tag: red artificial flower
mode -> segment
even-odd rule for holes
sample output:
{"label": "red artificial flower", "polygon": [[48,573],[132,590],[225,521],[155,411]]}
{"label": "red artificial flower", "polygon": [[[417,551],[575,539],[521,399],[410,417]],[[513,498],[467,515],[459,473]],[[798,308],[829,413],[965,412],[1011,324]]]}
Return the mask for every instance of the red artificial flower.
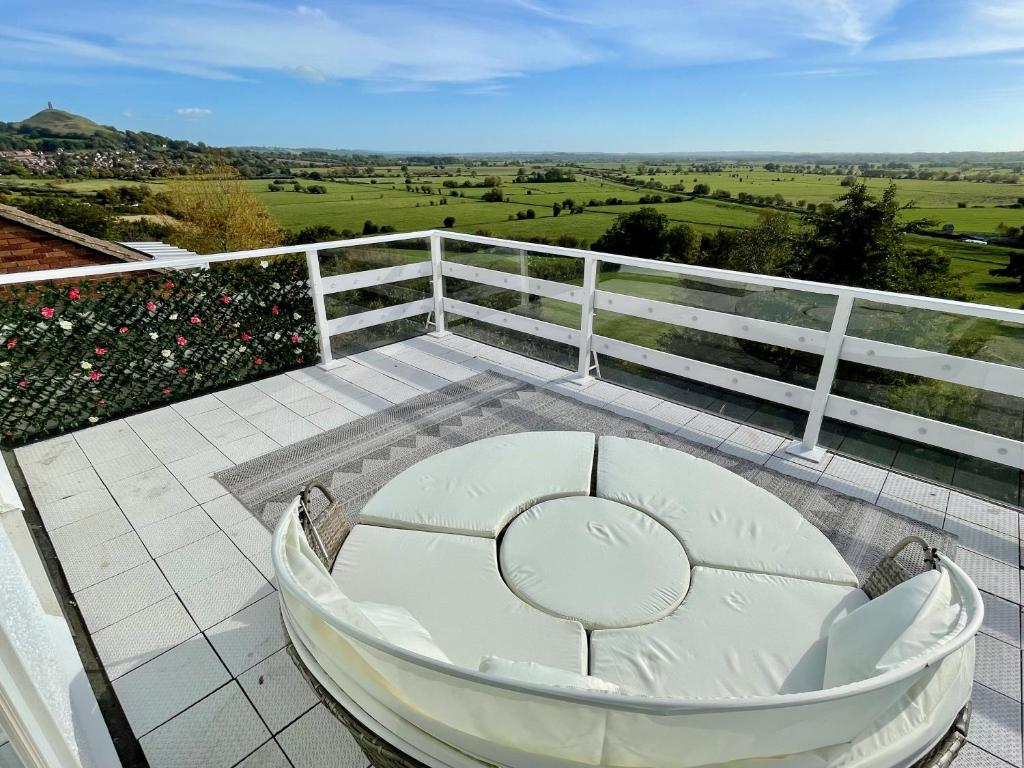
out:
{"label": "red artificial flower", "polygon": [[95,350],[95,354],[99,356],[102,356],[106,354],[107,350],[105,347],[96,347]]}
{"label": "red artificial flower", "polygon": [[128,332],[129,329],[125,326],[121,326],[118,330],[119,334],[124,334]]}
{"label": "red artificial flower", "polygon": [[193,315],[190,319],[190,323],[193,324],[199,324],[201,323],[201,319],[197,316]]}
{"label": "red artificial flower", "polygon": [[68,292],[68,297],[72,300],[76,300],[80,299],[81,295],[79,288],[71,288]]}
{"label": "red artificial flower", "polygon": [[231,303],[232,299],[230,296],[225,295],[220,298],[220,300],[223,304],[227,305]]}
{"label": "red artificial flower", "polygon": [[275,305],[275,306],[271,307],[271,313],[274,315],[279,315],[280,311],[279,307]]}
{"label": "red artificial flower", "polygon": [[54,309],[51,307],[43,307],[41,310],[41,314],[43,318],[49,319],[54,316]]}
{"label": "red artificial flower", "polygon": [[150,301],[145,304],[147,310],[151,312],[156,310],[157,306],[153,301]]}
{"label": "red artificial flower", "polygon": [[172,392],[170,387],[165,387],[161,389],[163,395],[168,395]]}
{"label": "red artificial flower", "polygon": [[99,371],[93,370],[89,372],[88,376],[91,381],[98,381],[102,378],[102,374]]}
{"label": "red artificial flower", "polygon": [[241,333],[241,339],[243,342],[247,342],[252,339],[252,336],[246,332]]}
{"label": "red artificial flower", "polygon": [[168,280],[165,284],[166,288],[171,289],[175,288],[175,283],[172,281]]}
{"label": "red artificial flower", "polygon": [[24,380],[19,381],[19,387],[26,388],[29,384],[28,380],[22,379]]}
{"label": "red artificial flower", "polygon": [[296,344],[300,342],[300,338],[298,334],[293,334],[291,337],[291,342]]}
{"label": "red artificial flower", "polygon": [[177,371],[179,375],[183,375],[187,372],[187,368],[183,367],[179,367],[178,366]]}
{"label": "red artificial flower", "polygon": [[303,358],[301,357],[296,357],[296,361],[295,359],[296,364],[302,364],[303,362]]}
{"label": "red artificial flower", "polygon": [[187,339],[183,336],[178,336],[176,340],[176,341],[179,346],[183,346],[187,344]]}
{"label": "red artificial flower", "polygon": [[11,349],[15,348],[17,344],[17,340],[15,339],[11,339],[6,342],[7,349]]}
{"label": "red artificial flower", "polygon": [[263,361],[261,357],[258,357],[254,358],[254,365],[258,366],[262,365]]}

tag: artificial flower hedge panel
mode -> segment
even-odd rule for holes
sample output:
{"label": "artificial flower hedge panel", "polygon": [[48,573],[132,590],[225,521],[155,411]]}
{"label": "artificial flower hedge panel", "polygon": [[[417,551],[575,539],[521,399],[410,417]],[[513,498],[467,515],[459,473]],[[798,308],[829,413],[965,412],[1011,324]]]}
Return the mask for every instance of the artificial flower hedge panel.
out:
{"label": "artificial flower hedge panel", "polygon": [[2,443],[8,447],[184,399],[315,361],[317,347],[305,260],[298,257],[285,257],[182,271],[152,271],[73,283],[64,281],[8,288],[0,296],[0,382]]}

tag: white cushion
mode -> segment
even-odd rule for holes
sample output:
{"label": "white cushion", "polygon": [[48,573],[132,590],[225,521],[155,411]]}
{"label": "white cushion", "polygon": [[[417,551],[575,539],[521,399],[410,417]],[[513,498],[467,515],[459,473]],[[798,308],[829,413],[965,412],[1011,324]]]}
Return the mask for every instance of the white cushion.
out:
{"label": "white cushion", "polygon": [[511,594],[498,571],[495,539],[380,527],[361,524],[356,526],[346,539],[335,564],[334,576],[341,588],[355,600],[399,605],[410,612],[454,664],[477,670],[483,656],[494,655],[517,660],[530,661],[581,673],[586,671],[586,636],[581,624],[545,614]]}
{"label": "white cushion", "polygon": [[722,467],[684,453],[643,441],[614,437],[601,437],[598,448],[597,495],[630,505],[647,512],[677,534],[684,545],[691,564],[765,573],[856,586],[856,576],[824,535],[784,501]]}
{"label": "white cushion", "polygon": [[624,504],[588,496],[574,496],[547,501],[522,513],[508,526],[501,540],[499,554],[502,573],[512,592],[531,604],[552,614],[580,621],[588,629],[632,626],[659,620],[680,605],[689,583],[689,563],[679,539],[652,517]]}
{"label": "white cushion", "polygon": [[824,682],[827,687],[838,686],[875,676],[921,654],[958,631],[963,612],[959,603],[954,598],[949,576],[945,571],[932,570],[918,575],[869,602],[836,623],[829,632]]}
{"label": "white cushion", "polygon": [[822,688],[828,630],[835,621],[867,601],[866,595],[858,588],[770,575],[697,567],[692,570],[690,589],[682,605],[671,615],[656,623],[628,629],[599,630],[591,634],[590,673],[621,686],[623,690],[657,696],[715,697],[744,697],[813,691]]}
{"label": "white cushion", "polygon": [[495,537],[515,514],[545,499],[589,492],[595,439],[592,433],[554,431],[523,433],[491,437],[444,451],[421,461],[405,470],[382,487],[361,511],[360,518],[363,523],[478,536]]}
{"label": "white cushion", "polygon": [[408,610],[400,606],[379,603],[361,602],[355,604],[374,625],[388,642],[416,653],[447,663],[451,660],[436,644],[430,634]]}
{"label": "white cushion", "polygon": [[527,661],[516,661],[488,655],[481,662],[479,671],[499,677],[518,681],[585,690],[612,693],[620,693],[620,687],[596,677],[554,668]]}

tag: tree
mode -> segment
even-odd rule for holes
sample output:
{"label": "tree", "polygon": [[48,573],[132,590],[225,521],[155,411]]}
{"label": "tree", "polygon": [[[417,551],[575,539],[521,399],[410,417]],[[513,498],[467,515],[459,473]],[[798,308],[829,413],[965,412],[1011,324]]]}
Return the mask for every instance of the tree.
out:
{"label": "tree", "polygon": [[272,220],[265,206],[238,178],[226,177],[224,169],[220,169],[215,177],[188,176],[169,182],[167,196],[177,221],[170,239],[171,243],[202,254],[251,249],[276,245],[282,241],[282,232]]}
{"label": "tree", "polygon": [[989,274],[993,276],[1004,277],[1018,278],[1020,282],[1020,288],[1024,290],[1024,253],[1011,253],[1009,256],[1009,261],[1006,267],[990,270]]}
{"label": "tree", "polygon": [[482,195],[481,200],[485,202],[504,202],[504,197],[500,189],[494,186]]}
{"label": "tree", "polygon": [[306,227],[296,232],[290,233],[286,238],[287,245],[299,245],[336,240],[341,237],[341,233],[332,226],[322,224]]}
{"label": "tree", "polygon": [[693,190],[693,195],[698,196],[705,196],[710,194],[711,190],[710,186],[705,183],[699,183],[694,185]]}
{"label": "tree", "polygon": [[450,228],[454,226],[456,219],[452,216],[447,216],[443,221],[443,226],[446,228]]}
{"label": "tree", "polygon": [[559,203],[556,202],[552,204],[552,215],[556,217],[561,213],[562,207]]}
{"label": "tree", "polygon": [[594,244],[595,250],[624,255],[660,259],[666,251],[668,224],[668,217],[651,207],[643,207],[637,210],[618,216],[611,226]]}
{"label": "tree", "polygon": [[68,198],[48,196],[22,198],[18,203],[18,207],[31,214],[44,218],[80,232],[100,238],[106,238],[112,226],[113,218],[109,209],[103,206]]}
{"label": "tree", "polygon": [[535,210],[532,208],[528,208],[525,213],[525,217],[528,219],[534,219],[536,215]]}
{"label": "tree", "polygon": [[697,263],[700,258],[700,252],[701,236],[694,228],[686,224],[676,224],[669,229],[666,236],[666,245],[667,249],[666,260],[679,263]]}

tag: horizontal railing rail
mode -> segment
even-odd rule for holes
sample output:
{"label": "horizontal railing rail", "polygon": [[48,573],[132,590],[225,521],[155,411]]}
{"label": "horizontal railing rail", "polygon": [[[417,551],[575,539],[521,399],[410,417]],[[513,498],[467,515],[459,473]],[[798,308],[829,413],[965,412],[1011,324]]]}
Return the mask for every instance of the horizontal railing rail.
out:
{"label": "horizontal railing rail", "polygon": [[[446,316],[463,318],[569,346],[577,357],[576,381],[586,385],[603,356],[807,412],[807,426],[793,451],[812,460],[822,456],[818,436],[825,417],[1019,468],[1024,466],[1024,440],[942,421],[836,392],[836,375],[842,363],[962,386],[1010,399],[1011,411],[1024,395],[1024,366],[986,360],[865,337],[863,329],[849,326],[858,309],[891,308],[897,312],[924,311],[955,318],[983,319],[1024,329],[1023,310],[747,273],[447,231],[430,230],[200,256],[1,275],[0,285],[14,286],[47,281],[83,279],[150,270],[173,270],[291,255],[305,256],[322,365],[333,365],[332,337],[422,315],[435,334],[446,334]],[[626,335],[618,338],[594,330],[596,315],[638,319],[751,344],[791,350],[804,361],[820,358],[815,376],[799,385],[767,374],[762,369],[738,370],[725,359],[701,359],[682,342],[669,351],[644,345]],[[426,241],[422,251],[409,250],[408,262],[339,274],[322,275],[324,251],[334,256],[348,249],[414,240]],[[330,318],[328,296],[344,302],[346,293],[418,279],[431,281],[427,297]],[[732,295],[757,297],[768,291],[831,297],[826,305],[814,305],[814,320],[795,315],[752,317],[727,305]],[[619,291],[604,279],[601,267],[619,268],[642,282],[645,276],[668,276],[681,286],[678,296],[647,297]],[[560,268],[557,279],[529,274],[529,257],[565,257],[580,261],[580,270]],[[527,296],[550,301],[550,307],[578,308],[571,325],[560,324],[558,312],[517,311],[530,306]],[[496,289],[486,296],[468,291],[445,296],[446,280]],[[465,246],[478,246],[511,258],[507,272]],[[506,290],[523,296],[520,306],[486,306],[490,299],[500,300]],[[452,243],[459,259],[445,257],[445,243]]]}

